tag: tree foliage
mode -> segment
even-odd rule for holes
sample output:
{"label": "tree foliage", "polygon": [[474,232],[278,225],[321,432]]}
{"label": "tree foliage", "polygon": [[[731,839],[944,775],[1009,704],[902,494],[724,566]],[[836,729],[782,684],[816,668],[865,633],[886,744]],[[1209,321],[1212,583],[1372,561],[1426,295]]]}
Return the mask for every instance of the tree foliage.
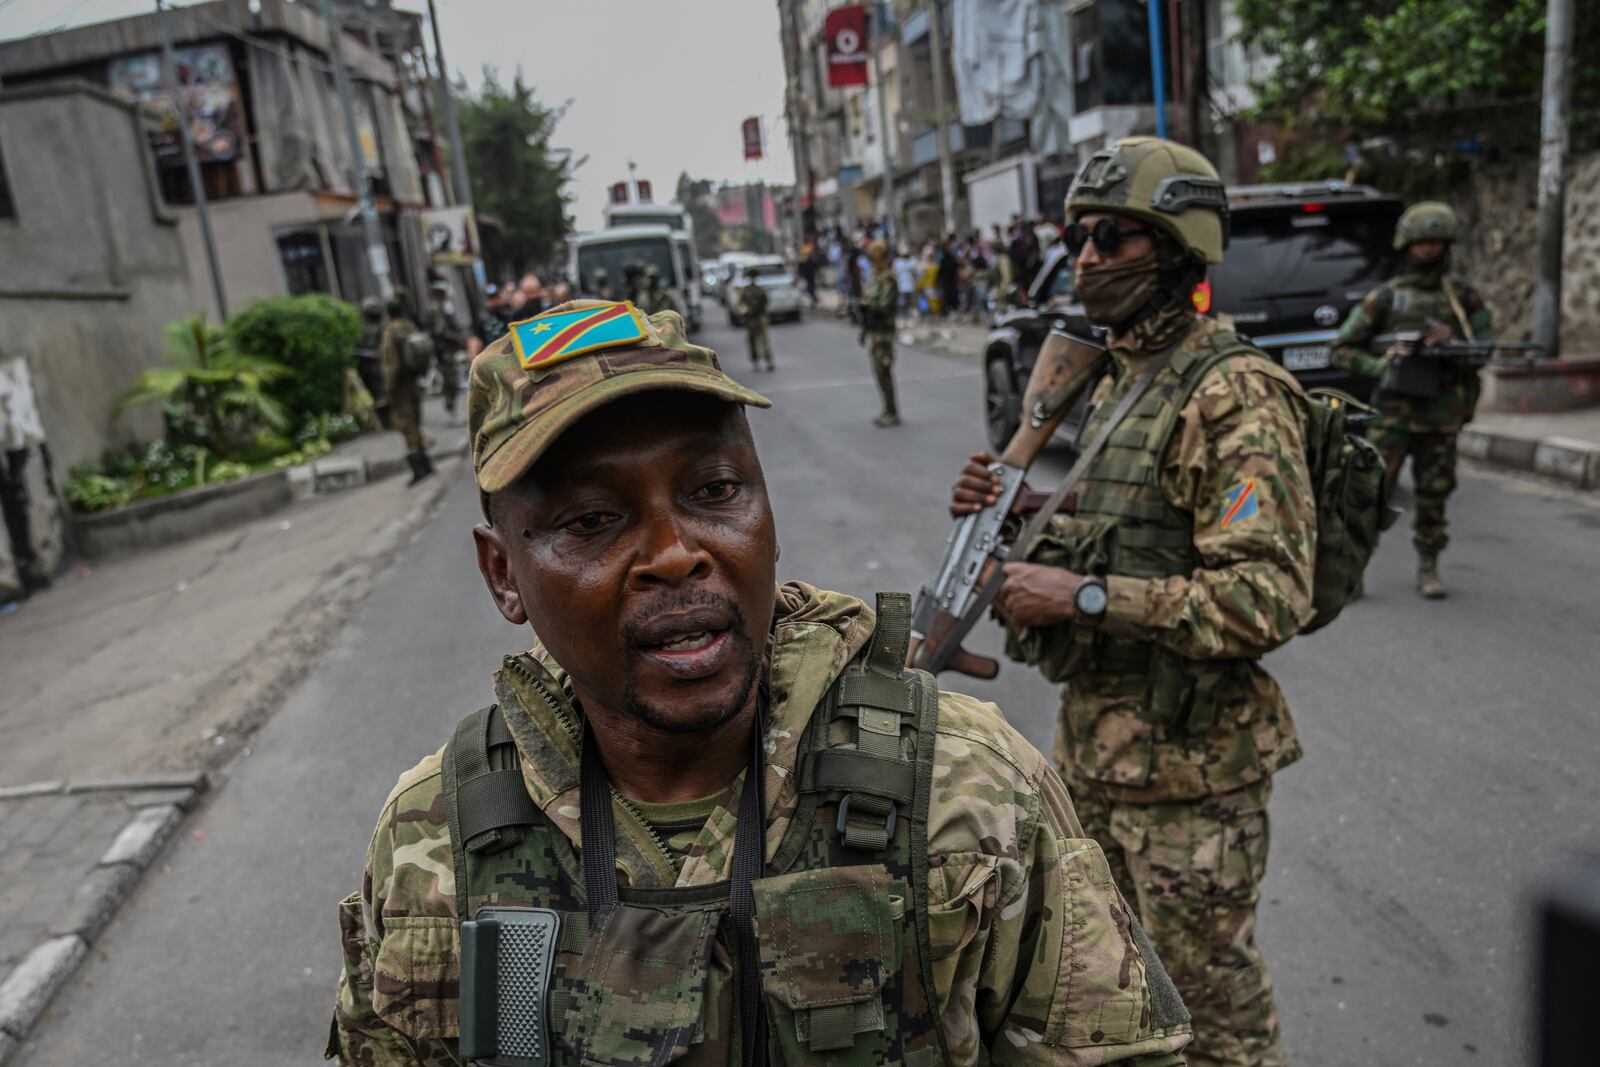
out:
{"label": "tree foliage", "polygon": [[493,69],[486,69],[483,87],[476,93],[459,93],[459,121],[476,211],[497,221],[500,231],[495,247],[502,262],[494,265],[504,272],[518,273],[542,267],[556,259],[572,226],[562,189],[573,168],[568,153],[551,145],[551,138],[565,108],[545,107],[518,74],[509,87],[500,83]]}
{"label": "tree foliage", "polygon": [[682,172],[677,180],[676,198],[688,211],[694,227],[696,249],[701,259],[713,259],[721,253],[722,225],[712,200],[712,182],[705,179],[691,179],[687,172]]}
{"label": "tree foliage", "polygon": [[[1273,69],[1257,87],[1261,115],[1287,125],[1319,125],[1373,132],[1391,131],[1412,121],[1420,113],[1465,105],[1535,99],[1542,87],[1546,0],[1236,0],[1242,42],[1275,59]],[[1600,102],[1600,51],[1592,44],[1600,30],[1600,4],[1579,2],[1574,43],[1574,103],[1580,110]]]}

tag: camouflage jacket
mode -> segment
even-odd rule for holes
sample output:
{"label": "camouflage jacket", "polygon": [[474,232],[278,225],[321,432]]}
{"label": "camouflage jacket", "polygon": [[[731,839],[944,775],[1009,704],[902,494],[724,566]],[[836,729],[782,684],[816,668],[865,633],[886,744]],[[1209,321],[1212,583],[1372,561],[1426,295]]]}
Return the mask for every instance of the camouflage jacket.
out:
{"label": "camouflage jacket", "polygon": [[640,291],[636,304],[645,314],[651,315],[664,311],[672,311],[681,313],[681,309],[673,292],[670,288],[664,286],[653,289],[645,288]]}
{"label": "camouflage jacket", "polygon": [[476,332],[485,348],[506,334],[507,330],[506,322],[491,310],[485,308],[477,317]]}
{"label": "camouflage jacket", "polygon": [[1375,401],[1385,420],[1416,432],[1458,432],[1473,416],[1481,388],[1478,368],[1463,365],[1448,368],[1439,397],[1422,399],[1382,391],[1381,382],[1390,362],[1381,352],[1372,351],[1377,337],[1402,330],[1426,332],[1433,323],[1449,324],[1455,337],[1463,337],[1463,326],[1469,326],[1473,340],[1493,340],[1492,314],[1477,292],[1469,284],[1453,278],[1450,283],[1468,321],[1463,325],[1444,288],[1443,273],[1412,270],[1401,274],[1367,295],[1348,315],[1335,340],[1333,363],[1381,383]]}
{"label": "camouflage jacket", "polygon": [[416,386],[418,374],[406,366],[401,348],[405,344],[408,337],[416,331],[415,325],[405,318],[391,318],[381,332],[379,339],[379,353],[386,391],[390,394]]}
{"label": "camouflage jacket", "polygon": [[767,320],[769,297],[765,290],[758,283],[751,281],[739,290],[738,303],[747,327],[759,326]]}
{"label": "camouflage jacket", "polygon": [[429,308],[425,316],[424,329],[435,341],[437,355],[443,356],[452,353],[463,345],[460,332],[452,321],[441,308],[435,306]]}
{"label": "camouflage jacket", "polygon": [[[1116,890],[1099,845],[1084,836],[1061,781],[991,704],[954,694],[941,694],[928,829],[929,868],[928,913],[937,1016],[954,1062],[1175,1065],[1189,1037],[1187,1024],[1154,1028],[1146,959],[1137,947],[1128,907]],[[340,904],[343,964],[328,1055],[362,1067],[457,1063],[459,976],[454,868],[441,787],[441,757],[436,753],[403,775],[385,805],[369,849],[361,889]],[[772,635],[766,749],[767,843],[769,858],[800,807],[798,752],[807,723],[832,683],[866,645],[876,621],[870,609],[853,598],[792,583],[781,587]],[[735,813],[719,806],[677,872],[648,827],[620,800],[614,803],[620,881],[632,887],[706,886],[729,878]],[[517,737],[527,791],[553,827],[581,848],[577,746],[563,725],[532,718],[536,744]],[[495,682],[501,708],[543,707],[531,694],[538,647],[526,656],[510,657]],[[727,1041],[734,1011],[703,1016],[705,1041]],[[544,657],[541,664],[559,679],[559,667]]]}
{"label": "camouflage jacket", "polygon": [[[1191,574],[1155,579],[1112,574],[1106,581],[1110,604],[1099,627],[1110,636],[1153,644],[1189,661],[1235,660],[1239,667],[1209,697],[1219,707],[1214,721],[1200,734],[1149,720],[1146,678],[1105,672],[1080,674],[1065,685],[1055,754],[1069,782],[1089,782],[1118,799],[1134,802],[1183,800],[1223,793],[1259,780],[1300,758],[1301,750],[1283,692],[1256,660],[1289,640],[1310,616],[1317,513],[1305,459],[1305,412],[1298,390],[1280,379],[1258,354],[1229,355],[1204,374],[1181,410],[1158,474],[1161,493],[1173,508],[1192,517],[1192,543],[1199,565]],[[1200,317],[1179,350],[1197,349],[1219,329],[1214,321]],[[1147,357],[1112,347],[1123,377],[1138,373]],[[1075,536],[1074,519],[1057,518],[1042,541],[1068,542]],[[1064,645],[1074,640],[1074,626],[1066,623],[1046,629],[1043,640]],[[1230,515],[1230,501],[1238,504],[1251,486],[1254,511],[1245,521]],[[1107,377],[1094,397],[1097,404],[1114,391],[1115,381]]]}
{"label": "camouflage jacket", "polygon": [[897,284],[892,273],[886,269],[875,271],[861,298],[863,313],[863,331],[869,334],[892,335],[895,329],[895,317],[899,297]]}

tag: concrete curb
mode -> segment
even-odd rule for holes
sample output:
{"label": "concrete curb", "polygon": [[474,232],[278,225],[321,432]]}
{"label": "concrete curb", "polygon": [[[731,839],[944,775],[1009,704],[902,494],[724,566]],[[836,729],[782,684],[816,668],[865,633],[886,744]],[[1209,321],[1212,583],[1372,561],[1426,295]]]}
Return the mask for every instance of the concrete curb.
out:
{"label": "concrete curb", "polygon": [[1490,466],[1512,471],[1537,474],[1579,489],[1600,489],[1600,444],[1558,436],[1535,438],[1478,430],[1468,427],[1460,435],[1459,451],[1462,456]]}

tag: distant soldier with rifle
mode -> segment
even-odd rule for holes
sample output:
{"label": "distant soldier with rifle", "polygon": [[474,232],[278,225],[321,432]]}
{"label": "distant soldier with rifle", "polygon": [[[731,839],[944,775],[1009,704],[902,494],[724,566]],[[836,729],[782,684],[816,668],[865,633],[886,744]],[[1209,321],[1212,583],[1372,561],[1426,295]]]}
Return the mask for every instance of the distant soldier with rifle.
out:
{"label": "distant soldier with rifle", "polygon": [[[1233,332],[1197,314],[1190,295],[1226,246],[1228,209],[1224,187],[1203,155],[1166,140],[1131,137],[1092,155],[1068,192],[1066,244],[1087,318],[1107,328],[1113,371],[1097,388],[1078,466],[1074,515],[1029,528],[1003,567],[995,606],[1010,630],[1007,651],[1064,684],[1056,753],[1086,831],[1102,844],[1119,887],[1132,900],[1194,1018],[1190,1065],[1276,1065],[1286,1061],[1269,973],[1255,941],[1255,912],[1266,867],[1272,775],[1302,755],[1284,694],[1259,662],[1312,619],[1318,509],[1306,456],[1312,405],[1294,378]],[[959,516],[984,512],[1021,482],[1009,450],[1001,462],[975,454],[954,488],[951,510]],[[1050,403],[1025,399],[1025,427],[1044,433],[1072,398],[1066,390]],[[920,610],[914,625],[933,644],[937,636]],[[1367,453],[1371,485],[1381,486],[1377,457]]]}
{"label": "distant soldier with rifle", "polygon": [[404,289],[397,289],[387,302],[388,320],[382,334],[380,348],[386,389],[390,404],[390,427],[403,436],[407,450],[407,461],[412,474],[410,481],[413,485],[434,472],[427,449],[427,440],[422,431],[422,380],[433,363],[435,352],[432,338],[413,323],[409,294]]}
{"label": "distant soldier with rifle", "polygon": [[458,359],[459,353],[465,345],[465,341],[453,320],[453,301],[448,283],[436,280],[431,287],[432,296],[425,316],[424,327],[433,342],[435,358],[441,379],[441,394],[448,415],[454,416],[461,383],[461,375]]}
{"label": "distant soldier with rifle", "polygon": [[737,300],[741,320],[747,335],[748,349],[753,369],[760,370],[764,360],[767,371],[775,370],[772,351],[768,318],[769,298],[767,293],[752,274],[747,277],[745,285],[739,289]]}
{"label": "distant soldier with rifle", "polygon": [[361,299],[360,310],[362,331],[356,349],[358,374],[374,400],[375,413],[383,426],[388,429],[390,416],[381,351],[381,344],[385,326],[383,301],[374,295]]}
{"label": "distant soldier with rifle", "polygon": [[898,288],[890,266],[888,247],[882,240],[875,240],[867,248],[866,255],[872,266],[872,277],[862,291],[859,303],[860,329],[859,341],[868,345],[873,371],[883,404],[883,411],[873,421],[878,427],[892,427],[900,425],[893,374],[895,319],[898,302]]}
{"label": "distant soldier with rifle", "polygon": [[1406,252],[1404,271],[1368,295],[1350,312],[1335,341],[1334,363],[1377,381],[1376,402],[1381,417],[1367,434],[1383,453],[1391,488],[1407,456],[1412,457],[1415,494],[1413,541],[1418,554],[1417,591],[1428,599],[1441,599],[1449,593],[1437,569],[1440,555],[1448,543],[1444,504],[1456,485],[1457,438],[1474,413],[1480,392],[1479,369],[1489,347],[1481,343],[1493,340],[1490,310],[1469,284],[1448,277],[1450,246],[1458,237],[1458,222],[1451,208],[1440,202],[1421,202],[1406,210],[1397,224],[1393,246]]}

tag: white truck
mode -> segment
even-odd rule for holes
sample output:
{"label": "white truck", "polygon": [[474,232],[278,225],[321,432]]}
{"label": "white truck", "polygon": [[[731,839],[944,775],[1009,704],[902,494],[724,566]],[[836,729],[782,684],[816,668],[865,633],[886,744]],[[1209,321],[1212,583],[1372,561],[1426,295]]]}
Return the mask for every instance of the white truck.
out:
{"label": "white truck", "polygon": [[681,204],[626,203],[622,204],[607,203],[601,210],[606,230],[644,226],[666,226],[672,233],[685,280],[678,294],[689,330],[698,330],[703,316],[703,296],[699,282],[701,271],[694,240],[692,217]]}
{"label": "white truck", "polygon": [[[580,295],[587,297],[599,296],[600,286],[595,272],[603,269],[607,276],[606,283],[615,298],[622,297],[627,269],[631,263],[641,268],[656,267],[664,285],[673,291],[689,329],[699,329],[698,286],[692,282],[676,234],[663,225],[636,225],[576,235],[569,240],[569,274]],[[689,300],[690,291],[697,297],[692,306]]]}

